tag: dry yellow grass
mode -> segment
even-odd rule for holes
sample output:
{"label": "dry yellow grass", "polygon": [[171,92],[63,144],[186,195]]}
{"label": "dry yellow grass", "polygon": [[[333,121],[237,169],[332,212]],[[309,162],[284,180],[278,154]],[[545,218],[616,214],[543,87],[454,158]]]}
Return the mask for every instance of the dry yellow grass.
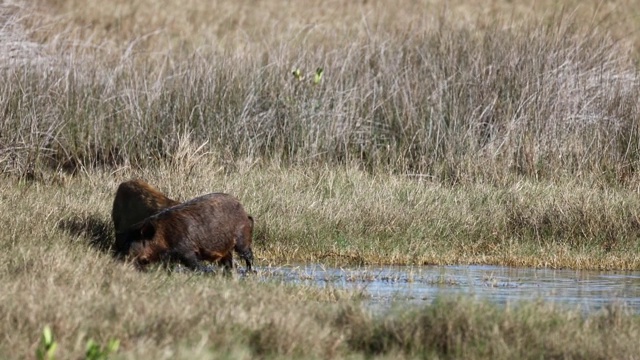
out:
{"label": "dry yellow grass", "polygon": [[[0,245],[0,318],[4,335],[0,347],[0,358],[30,358],[35,354],[43,328],[49,323],[58,343],[57,358],[80,358],[90,337],[102,345],[115,338],[122,344],[115,358],[191,359],[206,358],[362,358],[370,356],[401,358],[441,357],[452,358],[627,357],[638,352],[636,337],[640,319],[628,309],[615,307],[587,315],[538,302],[504,307],[462,299],[444,299],[419,309],[400,308],[390,313],[373,315],[362,304],[361,294],[334,289],[271,283],[260,275],[244,278],[155,271],[140,274],[131,266],[115,261],[105,247],[114,238],[108,215],[118,181],[140,175],[175,197],[186,198],[207,191],[228,191],[237,195],[257,220],[255,250],[257,267],[301,261],[318,261],[344,265],[355,262],[350,253],[367,263],[416,263],[430,258],[437,262],[491,262],[518,265],[638,268],[633,254],[634,241],[617,243],[606,253],[595,244],[547,243],[546,237],[506,237],[489,232],[501,227],[508,207],[531,211],[517,218],[527,224],[523,231],[563,231],[572,227],[554,222],[538,229],[534,224],[546,214],[566,214],[563,221],[586,221],[594,232],[606,222],[616,222],[613,212],[628,200],[626,193],[526,184],[500,191],[481,187],[454,188],[387,175],[372,176],[356,169],[297,169],[240,164],[232,172],[205,157],[199,160],[208,167],[178,173],[181,164],[142,170],[121,169],[118,173],[98,172],[74,176],[54,175],[43,182],[27,182],[5,177],[0,193]],[[575,219],[569,214],[582,211],[596,218]],[[614,223],[611,229],[624,232],[624,223]]]}
{"label": "dry yellow grass", "polygon": [[[460,3],[403,2],[388,12],[382,2],[353,3],[331,2],[296,4],[227,2],[207,3],[147,2],[79,5],[73,2],[41,2],[24,7],[4,6],[5,41],[13,49],[4,69],[3,95],[6,120],[3,124],[1,164],[4,171],[35,178],[46,167],[72,171],[104,165],[152,166],[175,151],[185,133],[196,143],[231,160],[262,160],[290,164],[341,164],[354,162],[368,170],[423,175],[445,183],[484,181],[503,183],[515,174],[537,179],[557,180],[561,176],[600,176],[603,181],[624,185],[635,176],[637,110],[633,107],[638,91],[635,64],[634,10],[632,4],[575,3],[560,7],[544,2],[532,7],[520,2],[471,5]],[[316,68],[324,68],[324,77],[316,86],[311,79]],[[306,78],[299,82],[290,72],[298,68]]]}

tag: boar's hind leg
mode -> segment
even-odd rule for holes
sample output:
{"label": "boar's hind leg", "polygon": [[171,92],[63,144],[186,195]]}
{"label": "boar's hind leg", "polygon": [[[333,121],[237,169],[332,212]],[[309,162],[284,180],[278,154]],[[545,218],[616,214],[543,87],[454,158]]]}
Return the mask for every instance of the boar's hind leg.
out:
{"label": "boar's hind leg", "polygon": [[252,271],[252,267],[253,255],[251,248],[244,248],[246,249],[237,250],[238,253],[241,258],[244,259],[246,265],[246,269],[247,273]]}
{"label": "boar's hind leg", "polygon": [[251,227],[247,232],[247,228],[243,228],[236,236],[236,243],[234,247],[235,252],[245,261],[247,273],[252,271],[253,254],[251,246]]}

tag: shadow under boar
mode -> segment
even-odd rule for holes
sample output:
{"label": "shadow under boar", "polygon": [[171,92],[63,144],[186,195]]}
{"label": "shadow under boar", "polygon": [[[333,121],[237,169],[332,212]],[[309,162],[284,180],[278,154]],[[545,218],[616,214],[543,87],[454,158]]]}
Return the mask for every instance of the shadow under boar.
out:
{"label": "shadow under boar", "polygon": [[120,183],[114,201],[111,215],[115,230],[115,243],[113,249],[116,256],[123,257],[129,245],[124,243],[124,233],[133,225],[165,209],[179,204],[179,202],[169,198],[161,192],[143,180],[135,179]]}
{"label": "shadow under boar", "polygon": [[233,249],[245,260],[247,271],[251,271],[253,253],[251,248],[253,227],[253,218],[247,214],[238,200],[230,195],[222,193],[213,193],[198,197],[186,202],[166,209],[132,226],[124,235],[124,243],[128,245],[126,251],[138,269],[143,270],[148,264],[156,262],[178,262],[193,270],[205,270],[200,261],[219,262],[228,270],[233,269]]}

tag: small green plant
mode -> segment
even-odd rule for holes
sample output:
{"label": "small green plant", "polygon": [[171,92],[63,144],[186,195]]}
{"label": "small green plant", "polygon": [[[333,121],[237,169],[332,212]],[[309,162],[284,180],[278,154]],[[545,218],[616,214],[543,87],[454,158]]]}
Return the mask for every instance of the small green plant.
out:
{"label": "small green plant", "polygon": [[43,330],[43,332],[40,345],[36,351],[36,358],[39,360],[48,359],[46,360],[51,360],[55,358],[54,355],[57,348],[57,342],[53,341],[53,336],[50,326],[46,325]]}
{"label": "small green plant", "polygon": [[[104,360],[108,359],[110,355],[118,351],[119,347],[119,340],[115,339],[111,339],[104,347],[99,344],[92,339],[89,339],[86,346],[85,359],[90,360]],[[51,360],[55,359],[55,352],[57,349],[58,344],[54,340],[52,331],[49,325],[45,325],[43,332],[40,345],[36,351],[36,359],[41,360]]]}
{"label": "small green plant", "polygon": [[297,68],[292,71],[292,74],[296,80],[301,81],[304,79],[304,76],[299,68]]}
{"label": "small green plant", "polygon": [[322,78],[323,72],[324,71],[322,67],[318,67],[314,75],[314,81],[313,79],[314,85],[315,85],[319,84]]}
{"label": "small green plant", "polygon": [[88,340],[86,348],[85,357],[88,360],[103,360],[108,359],[109,355],[118,351],[119,345],[119,340],[113,339],[109,340],[109,341],[105,347],[103,347],[92,339]]}
{"label": "small green plant", "polygon": [[[321,82],[324,70],[322,67],[317,67],[313,76],[313,80],[312,81],[314,85],[318,85]],[[297,69],[292,70],[292,74],[295,79],[300,82],[305,81],[306,77],[299,68],[295,68]]]}

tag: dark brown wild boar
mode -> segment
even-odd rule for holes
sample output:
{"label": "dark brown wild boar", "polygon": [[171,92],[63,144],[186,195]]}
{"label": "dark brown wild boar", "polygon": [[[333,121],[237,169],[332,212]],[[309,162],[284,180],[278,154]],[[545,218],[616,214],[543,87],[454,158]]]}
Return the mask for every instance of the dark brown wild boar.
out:
{"label": "dark brown wild boar", "polygon": [[253,227],[253,218],[247,214],[238,200],[230,195],[222,193],[213,193],[198,197],[184,203],[166,209],[132,226],[124,235],[124,243],[128,245],[125,252],[132,257],[138,269],[144,269],[147,264],[157,262],[179,262],[192,270],[204,269],[200,261],[220,262],[229,271],[233,266],[233,249],[245,260],[247,271],[251,270],[253,255],[251,247]]}
{"label": "dark brown wild boar", "polygon": [[179,202],[169,198],[161,192],[143,180],[135,179],[121,183],[117,190],[112,210],[112,218],[114,225],[116,235],[116,239],[114,249],[115,254],[121,256],[126,255],[125,250],[128,246],[123,243],[123,233],[133,225],[166,208],[180,204]]}

